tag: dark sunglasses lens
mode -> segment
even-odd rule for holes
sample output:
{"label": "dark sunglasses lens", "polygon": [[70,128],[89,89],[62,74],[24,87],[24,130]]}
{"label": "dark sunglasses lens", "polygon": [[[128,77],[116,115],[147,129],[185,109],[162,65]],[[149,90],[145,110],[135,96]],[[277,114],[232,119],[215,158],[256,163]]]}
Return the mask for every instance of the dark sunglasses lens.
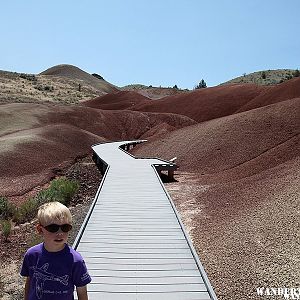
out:
{"label": "dark sunglasses lens", "polygon": [[59,225],[55,224],[51,224],[44,227],[47,231],[48,231],[52,233],[54,233],[58,231],[60,227],[63,232],[68,232],[72,229],[72,225],[68,224]]}
{"label": "dark sunglasses lens", "polygon": [[46,230],[52,233],[54,233],[58,231],[60,226],[56,224],[51,224],[47,226],[45,226],[45,228]]}
{"label": "dark sunglasses lens", "polygon": [[68,232],[72,229],[72,225],[68,224],[64,224],[60,226],[62,231],[64,232]]}

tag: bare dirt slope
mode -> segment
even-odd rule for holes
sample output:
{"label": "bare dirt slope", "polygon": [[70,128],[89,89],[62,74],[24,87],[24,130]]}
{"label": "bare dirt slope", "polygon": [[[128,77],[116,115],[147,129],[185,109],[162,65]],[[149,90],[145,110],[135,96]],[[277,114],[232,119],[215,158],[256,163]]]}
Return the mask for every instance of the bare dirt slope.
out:
{"label": "bare dirt slope", "polygon": [[98,97],[81,103],[81,105],[93,108],[101,109],[114,110],[130,109],[132,106],[143,103],[142,104],[146,103],[150,101],[150,99],[136,92],[132,91],[122,91],[111,94],[106,94],[108,95]]}
{"label": "bare dirt slope", "polygon": [[136,105],[131,108],[133,110],[159,112],[170,112],[188,116],[198,122],[201,122],[231,114],[233,113],[248,102],[260,94],[264,89],[264,87],[260,87],[253,85],[246,85],[244,86],[237,85],[233,86],[222,86],[197,90],[190,92],[167,97],[144,104]]}
{"label": "bare dirt slope", "polygon": [[180,171],[176,177],[177,183],[168,184],[167,187],[173,198],[190,233],[195,246],[219,299],[227,300],[236,299],[257,299],[256,287],[293,287],[298,285],[300,273],[297,266],[300,259],[299,234],[298,228],[299,222],[300,176],[299,172],[300,164],[300,98],[280,102],[263,107],[198,124],[169,133],[162,138],[134,149],[136,155],[157,156],[169,159],[177,155]]}
{"label": "bare dirt slope", "polygon": [[[184,93],[166,97],[156,100],[149,100],[142,98],[136,93],[131,93],[131,102],[135,105],[127,105],[126,109],[141,111],[173,113],[187,116],[198,122],[202,122],[208,120],[232,114],[238,110],[244,105],[259,95],[259,94],[267,88],[254,85],[235,85],[231,86],[222,86],[211,88],[207,88]],[[106,96],[98,98],[99,108],[112,109],[122,106],[124,102],[128,103],[127,95],[123,92],[122,94]],[[110,99],[111,101],[107,103],[106,99]],[[101,104],[103,100],[105,106]]]}
{"label": "bare dirt slope", "polygon": [[150,129],[155,128],[160,124],[167,125],[169,131],[195,123],[187,117],[177,115],[148,113],[98,110],[86,107],[43,104],[14,104],[0,105],[1,128],[0,135],[0,188],[2,196],[18,195],[26,192],[38,185],[49,181],[58,170],[73,162],[76,157],[82,156],[90,152],[92,144],[112,140],[135,139],[152,136]]}
{"label": "bare dirt slope", "polygon": [[266,89],[259,95],[243,106],[239,111],[244,111],[264,106],[286,100],[300,97],[300,77],[299,77],[287,81],[283,83],[270,87]]}
{"label": "bare dirt slope", "polygon": [[[153,101],[149,101],[137,103],[128,109],[141,111],[164,112],[170,112],[185,115],[193,119],[198,122],[201,122],[233,114],[241,111],[245,111],[294,98],[300,97],[300,78],[295,78],[281,84],[266,87],[247,84],[228,85],[202,89],[173,96],[166,97],[162,99]],[[107,104],[106,109],[111,108]],[[121,103],[121,98],[118,99]]]}
{"label": "bare dirt slope", "polygon": [[203,175],[219,176],[221,174],[230,173],[229,178],[233,179],[232,175],[238,178],[253,175],[253,174],[282,163],[299,155],[300,151],[296,146],[299,141],[300,121],[299,122],[300,110],[300,98],[296,98],[260,108],[216,119],[177,130],[149,144],[137,146],[134,151],[142,155],[151,155],[155,150],[155,154],[166,159],[176,156],[181,169],[185,171],[191,171],[198,172]]}

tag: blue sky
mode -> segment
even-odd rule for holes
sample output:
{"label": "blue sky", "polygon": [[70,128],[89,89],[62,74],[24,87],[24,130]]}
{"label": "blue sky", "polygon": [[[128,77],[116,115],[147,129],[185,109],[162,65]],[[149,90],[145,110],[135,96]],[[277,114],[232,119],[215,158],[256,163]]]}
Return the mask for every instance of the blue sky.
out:
{"label": "blue sky", "polygon": [[38,73],[57,64],[70,64],[75,65],[87,72],[100,74],[108,81],[119,86],[136,83],[157,86],[175,86],[192,89],[203,78],[210,87],[246,73],[271,69],[300,69],[300,20],[299,16],[300,0],[209,0],[205,1],[199,0],[119,0],[99,1],[53,0],[49,1],[31,0],[15,0],[13,1],[2,1],[0,13],[0,32],[1,36],[0,59],[0,69],[10,71],[33,73]]}

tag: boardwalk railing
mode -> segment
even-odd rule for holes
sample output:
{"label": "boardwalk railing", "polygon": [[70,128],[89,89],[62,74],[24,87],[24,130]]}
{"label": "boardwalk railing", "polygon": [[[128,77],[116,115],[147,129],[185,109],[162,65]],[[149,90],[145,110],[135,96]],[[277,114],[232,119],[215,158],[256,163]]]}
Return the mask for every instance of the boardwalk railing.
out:
{"label": "boardwalk railing", "polygon": [[88,287],[89,299],[121,300],[126,299],[161,299],[166,300],[217,299],[203,267],[179,216],[174,204],[159,176],[158,171],[168,171],[170,177],[177,167],[174,163],[156,159],[137,159],[125,151],[143,141],[125,141],[112,143],[98,144],[93,146],[93,158],[99,169],[104,175],[94,200],[76,239],[73,246],[83,255],[92,278],[92,282]]}

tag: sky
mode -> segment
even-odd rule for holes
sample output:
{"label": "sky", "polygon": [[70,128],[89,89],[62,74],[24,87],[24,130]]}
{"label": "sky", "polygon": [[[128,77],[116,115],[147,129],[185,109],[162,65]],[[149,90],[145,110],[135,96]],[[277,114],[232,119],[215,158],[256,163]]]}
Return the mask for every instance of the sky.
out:
{"label": "sky", "polygon": [[172,87],[176,84],[180,88],[193,89],[203,78],[210,87],[240,76],[261,70],[286,69],[300,69],[300,0],[294,0],[173,0],[84,0],[53,0],[49,1],[33,0],[1,1],[0,18],[0,70],[37,74],[53,66],[60,64],[72,64],[89,73],[98,73],[111,83],[120,86],[132,84]]}

